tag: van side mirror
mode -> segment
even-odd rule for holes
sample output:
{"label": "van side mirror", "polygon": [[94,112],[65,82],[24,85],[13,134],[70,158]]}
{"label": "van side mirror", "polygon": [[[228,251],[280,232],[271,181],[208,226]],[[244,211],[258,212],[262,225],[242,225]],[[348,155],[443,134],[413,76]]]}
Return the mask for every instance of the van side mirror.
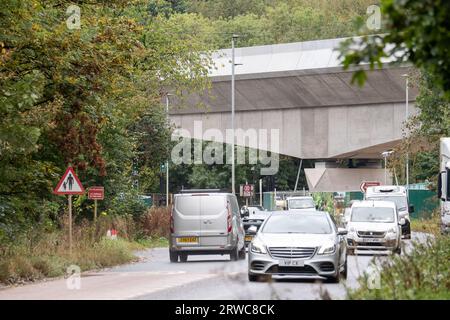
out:
{"label": "van side mirror", "polygon": [[409,213],[413,213],[415,209],[414,206],[415,205],[410,205],[409,208]]}
{"label": "van side mirror", "polygon": [[247,229],[247,233],[250,234],[256,234],[258,230],[256,226],[253,225],[251,226]]}
{"label": "van side mirror", "polygon": [[403,218],[402,217],[399,221],[399,225],[405,225],[406,224],[406,220]]}
{"label": "van side mirror", "polygon": [[345,228],[338,228],[338,235],[346,235],[348,232]]}

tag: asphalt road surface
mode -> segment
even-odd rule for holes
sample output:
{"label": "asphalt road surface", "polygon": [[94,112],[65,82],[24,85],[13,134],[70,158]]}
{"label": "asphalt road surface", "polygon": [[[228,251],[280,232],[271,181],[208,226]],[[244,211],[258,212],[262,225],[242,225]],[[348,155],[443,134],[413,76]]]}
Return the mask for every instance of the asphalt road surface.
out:
{"label": "asphalt road surface", "polygon": [[[338,284],[324,283],[319,281],[294,279],[290,280],[275,280],[268,283],[260,282],[249,282],[247,278],[247,260],[230,261],[228,255],[196,256],[190,256],[187,262],[169,263],[168,248],[156,248],[136,253],[140,258],[139,262],[112,268],[105,270],[82,273],[79,279],[67,279],[63,278],[15,287],[4,288],[0,290],[0,299],[166,299],[170,300],[187,299],[228,299],[232,300],[245,299],[320,299],[328,297],[335,299],[346,299],[346,287],[354,288],[358,286],[357,278],[365,272],[371,273],[377,272],[372,260],[376,263],[385,259],[390,259],[389,256],[368,256],[364,255],[348,256],[348,279]],[[413,234],[413,240],[423,241],[425,234]],[[405,239],[404,244],[407,250],[411,249],[411,241]]]}

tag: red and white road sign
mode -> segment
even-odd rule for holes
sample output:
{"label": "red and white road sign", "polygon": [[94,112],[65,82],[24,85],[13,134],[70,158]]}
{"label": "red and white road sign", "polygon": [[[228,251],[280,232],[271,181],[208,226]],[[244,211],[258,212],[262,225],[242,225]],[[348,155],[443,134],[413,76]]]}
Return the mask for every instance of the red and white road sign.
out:
{"label": "red and white road sign", "polygon": [[366,192],[368,187],[375,186],[379,186],[382,184],[378,181],[363,181],[360,186],[361,192],[365,193]]}
{"label": "red and white road sign", "polygon": [[249,197],[253,196],[254,185],[250,184],[245,184],[247,185],[243,185],[243,196],[245,197]]}
{"label": "red and white road sign", "polygon": [[79,195],[84,194],[85,191],[79,179],[75,173],[72,167],[69,166],[61,179],[57,185],[53,192],[54,194],[63,195]]}
{"label": "red and white road sign", "polygon": [[96,187],[90,187],[88,190],[88,198],[92,200],[103,200],[104,198],[104,187],[98,186],[94,186]]}

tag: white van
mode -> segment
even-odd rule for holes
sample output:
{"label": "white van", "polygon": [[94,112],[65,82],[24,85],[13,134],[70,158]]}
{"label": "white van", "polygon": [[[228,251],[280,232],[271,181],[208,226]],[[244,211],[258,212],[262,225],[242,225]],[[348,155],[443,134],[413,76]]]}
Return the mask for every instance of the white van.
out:
{"label": "white van", "polygon": [[404,218],[399,219],[396,205],[391,201],[360,201],[354,203],[351,208],[350,218],[347,224],[347,253],[354,254],[355,250],[369,252],[384,252],[388,251],[401,254],[401,227],[405,222]]}
{"label": "white van", "polygon": [[411,239],[410,213],[414,212],[414,206],[409,206],[408,201],[406,189],[404,186],[385,185],[383,186],[376,186],[368,187],[365,194],[365,199],[368,200],[387,201],[391,201],[396,204],[399,216],[399,219],[404,218],[406,223],[402,226],[402,233],[406,239]]}
{"label": "white van", "polygon": [[208,190],[191,190],[174,196],[174,203],[170,220],[170,244],[169,249],[171,262],[177,262],[179,257],[182,262],[187,261],[189,255],[210,254],[229,254],[232,260],[245,259],[245,247],[244,243],[245,237],[244,229],[236,196],[230,193],[224,193]]}

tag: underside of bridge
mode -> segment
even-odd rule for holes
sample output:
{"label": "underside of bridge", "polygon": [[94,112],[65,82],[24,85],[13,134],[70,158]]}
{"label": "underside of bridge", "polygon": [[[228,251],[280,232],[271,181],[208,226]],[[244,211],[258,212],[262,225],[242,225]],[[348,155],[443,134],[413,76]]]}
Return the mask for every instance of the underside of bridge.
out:
{"label": "underside of bridge", "polygon": [[[273,151],[282,154],[305,159],[380,159],[383,151],[394,147],[402,140],[402,126],[406,118],[405,105],[405,79],[403,75],[409,72],[409,65],[391,65],[387,60],[380,70],[367,71],[367,81],[363,87],[351,84],[352,70],[343,71],[335,49],[343,39],[333,39],[295,43],[243,48],[236,49],[236,63],[241,64],[236,67],[236,103],[235,128],[241,129],[236,144],[248,147]],[[181,134],[200,139],[225,142],[226,130],[231,128],[231,113],[230,48],[215,53],[213,57],[216,68],[211,70],[212,89],[207,93],[189,96],[182,105],[178,104],[171,109],[171,119],[177,127],[185,129]],[[409,116],[415,113],[414,103],[417,93],[414,88],[409,88]],[[263,147],[258,140],[265,131],[269,144]],[[218,136],[201,135],[209,129],[222,133]],[[257,141],[251,138],[255,131],[259,134]],[[373,173],[377,170],[379,179],[380,169],[364,169]],[[361,176],[355,177],[359,184]]]}

